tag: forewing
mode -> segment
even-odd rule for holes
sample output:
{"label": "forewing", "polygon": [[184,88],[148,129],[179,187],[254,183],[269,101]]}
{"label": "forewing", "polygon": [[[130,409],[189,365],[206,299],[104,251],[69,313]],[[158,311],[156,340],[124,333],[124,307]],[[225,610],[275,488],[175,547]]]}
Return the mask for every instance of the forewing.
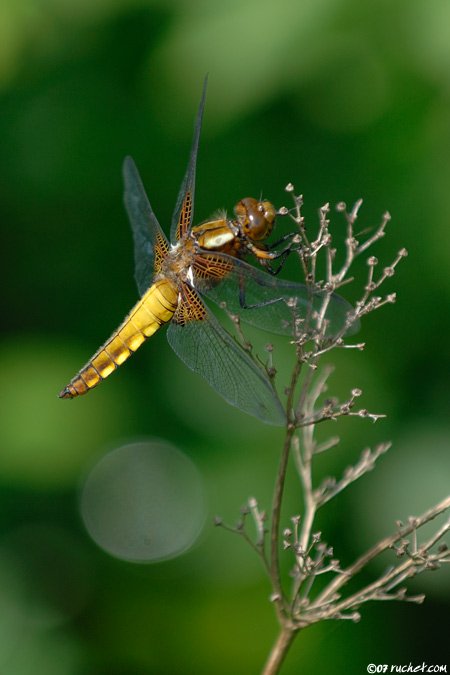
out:
{"label": "forewing", "polygon": [[179,306],[168,328],[167,338],[174,351],[187,366],[205,379],[227,402],[245,412],[256,417],[269,424],[280,425],[285,424],[285,415],[279,399],[266,373],[234,339],[223,329],[215,318],[207,309],[197,293],[185,283],[180,287],[181,297]]}
{"label": "forewing", "polygon": [[324,292],[306,285],[284,280],[257,269],[243,261],[222,253],[202,252],[196,255],[193,271],[195,287],[218,305],[225,303],[227,310],[234,314],[238,314],[242,320],[261,329],[278,334],[295,336],[305,332],[313,335],[319,329],[322,309],[325,322],[325,336],[330,337],[357,331],[358,326],[354,326],[350,332],[346,328],[346,320],[353,307],[348,302],[337,294],[328,295]]}
{"label": "forewing", "polygon": [[126,157],[123,166],[123,174],[125,187],[124,196],[125,205],[133,232],[135,263],[135,277],[140,295],[144,294],[151,284],[154,274],[160,270],[162,262],[168,253],[169,246],[166,238],[153,211],[147,196],[136,165],[131,157]]}
{"label": "forewing", "polygon": [[205,103],[207,83],[207,76],[204,81],[202,95],[196,119],[194,134],[188,166],[179,193],[172,219],[171,230],[171,241],[174,243],[184,236],[191,226],[193,215],[195,184],[196,166],[200,134]]}

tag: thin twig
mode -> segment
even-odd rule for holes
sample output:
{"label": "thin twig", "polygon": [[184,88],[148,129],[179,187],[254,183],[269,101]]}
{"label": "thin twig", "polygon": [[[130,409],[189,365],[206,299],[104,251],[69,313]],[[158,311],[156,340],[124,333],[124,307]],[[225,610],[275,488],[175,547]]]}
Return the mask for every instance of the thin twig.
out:
{"label": "thin twig", "polygon": [[450,508],[450,497],[448,497],[436,505],[398,530],[397,532],[386,537],[376,544],[359,558],[351,565],[344,570],[342,574],[334,579],[320,594],[314,601],[313,606],[318,606],[328,601],[331,597],[335,596],[336,592],[358,573],[372,560],[384,551],[389,549],[400,539],[402,539],[426,523],[429,522],[445,511]]}

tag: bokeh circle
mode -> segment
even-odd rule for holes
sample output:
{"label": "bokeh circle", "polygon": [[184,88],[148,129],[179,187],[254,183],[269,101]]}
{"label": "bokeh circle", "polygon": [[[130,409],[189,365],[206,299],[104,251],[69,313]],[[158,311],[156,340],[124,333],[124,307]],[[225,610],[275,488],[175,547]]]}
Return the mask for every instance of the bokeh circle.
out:
{"label": "bokeh circle", "polygon": [[162,441],[145,441],[122,446],[104,455],[90,471],[82,488],[80,505],[83,521],[92,539],[105,551],[117,558],[133,562],[148,563],[177,556],[192,546],[200,534],[205,518],[205,507],[204,492],[200,475],[190,459],[174,447]]}

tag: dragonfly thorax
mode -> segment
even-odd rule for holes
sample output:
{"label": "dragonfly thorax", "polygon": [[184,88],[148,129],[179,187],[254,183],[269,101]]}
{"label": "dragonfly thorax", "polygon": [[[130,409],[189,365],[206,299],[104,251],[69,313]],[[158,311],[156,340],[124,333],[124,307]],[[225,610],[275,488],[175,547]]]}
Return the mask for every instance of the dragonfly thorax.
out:
{"label": "dragonfly thorax", "polygon": [[190,232],[190,237],[197,247],[204,250],[222,252],[235,257],[241,257],[250,252],[260,258],[268,258],[273,256],[266,253],[266,247],[263,242],[271,234],[277,212],[271,202],[265,201],[259,201],[254,198],[248,197],[239,201],[234,208],[235,219],[227,218],[226,213],[222,213],[215,218],[193,227]]}
{"label": "dragonfly thorax", "polygon": [[226,250],[233,246],[240,234],[240,230],[234,222],[226,218],[226,213],[223,216],[200,224],[192,228],[191,233],[191,238],[199,248],[206,250]]}
{"label": "dragonfly thorax", "polygon": [[195,258],[196,253],[194,243],[190,238],[185,237],[175,244],[171,246],[166,255],[163,261],[159,272],[155,279],[168,278],[177,283],[180,281],[189,282],[192,286],[192,268]]}

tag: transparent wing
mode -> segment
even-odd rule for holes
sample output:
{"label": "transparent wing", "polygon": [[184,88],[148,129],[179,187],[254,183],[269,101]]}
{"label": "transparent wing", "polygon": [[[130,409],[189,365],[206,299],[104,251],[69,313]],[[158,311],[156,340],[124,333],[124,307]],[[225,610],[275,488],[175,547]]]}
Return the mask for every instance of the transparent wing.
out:
{"label": "transparent wing", "polygon": [[[195,288],[218,305],[225,303],[228,311],[239,315],[242,320],[249,324],[273,333],[294,336],[305,332],[313,334],[320,328],[321,321],[325,321],[325,336],[332,337],[341,334],[349,334],[345,327],[347,318],[353,307],[344,299],[335,293],[329,296],[324,292],[303,284],[284,280],[257,269],[243,261],[222,253],[201,252],[197,254],[193,267]],[[351,328],[352,333],[358,331],[358,325]]]}
{"label": "transparent wing", "polygon": [[207,88],[207,77],[205,77],[201,99],[196,119],[194,134],[188,166],[179,192],[172,219],[171,230],[170,234],[172,243],[178,241],[189,229],[192,221],[193,215],[195,184],[196,166],[199,142]]}
{"label": "transparent wing", "polygon": [[279,399],[266,373],[222,327],[207,309],[196,292],[184,284],[180,287],[181,295],[180,305],[168,328],[167,338],[174,351],[187,366],[205,379],[227,402],[243,411],[260,419],[266,423],[280,426],[285,423],[285,415]]}
{"label": "transparent wing", "polygon": [[124,194],[124,201],[132,229],[134,242],[135,268],[135,277],[140,295],[144,294],[151,284],[155,271],[159,271],[162,261],[168,253],[169,247],[167,240],[151,207],[137,168],[131,157],[126,157],[123,166],[123,173],[125,189]]}

